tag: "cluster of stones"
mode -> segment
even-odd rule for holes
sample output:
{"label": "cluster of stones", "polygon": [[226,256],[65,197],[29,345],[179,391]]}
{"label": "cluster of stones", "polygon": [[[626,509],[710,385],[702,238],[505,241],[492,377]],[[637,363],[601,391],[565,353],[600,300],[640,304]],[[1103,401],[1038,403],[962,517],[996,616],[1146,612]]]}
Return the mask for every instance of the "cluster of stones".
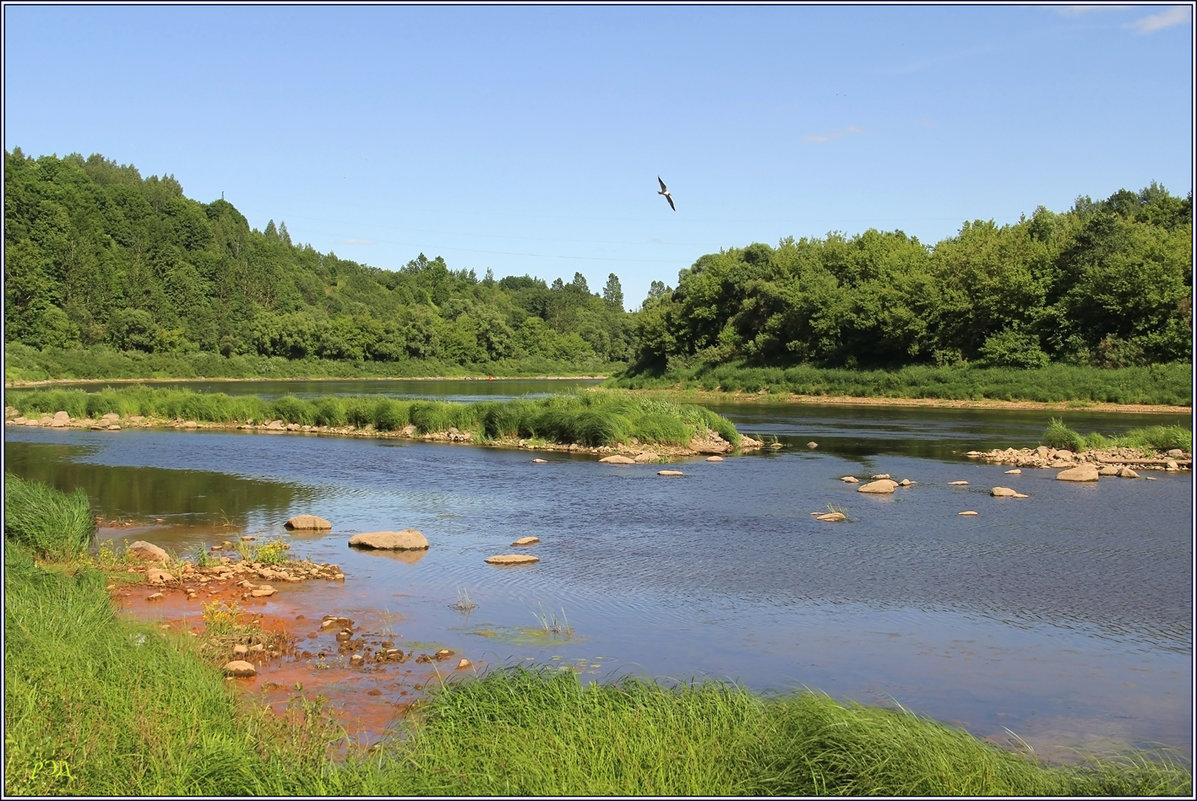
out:
{"label": "cluster of stones", "polygon": [[[129,568],[130,572],[144,572],[148,584],[157,587],[181,586],[190,599],[197,597],[198,591],[187,584],[203,585],[232,582],[243,589],[242,598],[269,597],[278,591],[272,584],[260,583],[251,579],[277,583],[295,583],[315,579],[342,581],[345,577],[337,565],[292,562],[276,565],[234,560],[226,556],[218,557],[218,564],[200,567],[184,561],[174,573],[161,566],[172,561],[165,550],[149,542],[136,541],[126,546],[127,555],[145,564]],[[153,601],[164,596],[160,592],[148,597]]]}
{"label": "cluster of stones", "polygon": [[1115,448],[1085,451],[1078,453],[1064,449],[1056,449],[1041,445],[1033,449],[1018,449],[1010,448],[968,452],[967,457],[999,464],[1007,464],[1030,468],[1069,468],[1085,465],[1092,465],[1103,475],[1124,475],[1120,471],[1125,469],[1133,473],[1132,467],[1175,471],[1192,467],[1192,456],[1179,449],[1174,449],[1152,458],[1144,458],[1141,451],[1129,448]]}
{"label": "cluster of stones", "polygon": [[[663,457],[658,453],[651,451],[640,451],[634,457],[621,454],[613,454],[605,456],[599,459],[599,463],[624,465],[660,462]],[[684,476],[684,472],[677,469],[662,469],[657,472],[658,476],[673,477]],[[705,460],[709,462],[718,462],[723,461],[723,457],[718,455],[710,455]],[[545,460],[537,459],[533,462],[544,463]]]}

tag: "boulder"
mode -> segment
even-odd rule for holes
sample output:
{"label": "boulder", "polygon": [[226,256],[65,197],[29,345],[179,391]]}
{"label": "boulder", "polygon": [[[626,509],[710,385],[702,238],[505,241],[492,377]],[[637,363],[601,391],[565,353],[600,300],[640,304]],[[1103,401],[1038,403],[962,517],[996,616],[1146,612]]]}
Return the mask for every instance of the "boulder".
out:
{"label": "boulder", "polygon": [[1097,467],[1091,464],[1083,464],[1067,468],[1056,475],[1057,480],[1080,482],[1094,482],[1099,480],[1099,473]]}
{"label": "boulder", "polygon": [[322,518],[309,514],[295,515],[287,521],[283,526],[288,530],[313,531],[324,531],[331,530],[332,526],[330,522]]}
{"label": "boulder", "polygon": [[969,482],[965,480],[957,480],[948,482],[949,485],[954,486],[966,486]]}
{"label": "boulder", "polygon": [[529,554],[505,554],[503,555],[496,555],[485,559],[485,563],[497,565],[528,564],[538,562],[539,558]]}
{"label": "boulder", "polygon": [[226,676],[247,677],[256,675],[256,668],[249,662],[242,660],[233,660],[223,665],[223,671]]}
{"label": "boulder", "polygon": [[710,462],[718,462],[723,461],[723,457],[718,455],[712,455],[707,457],[705,461]]}
{"label": "boulder", "polygon": [[1116,475],[1119,477],[1128,478],[1139,478],[1139,474],[1129,467],[1123,466],[1118,470]]}
{"label": "boulder", "polygon": [[817,520],[825,522],[844,522],[848,518],[841,512],[828,512],[816,516]]}
{"label": "boulder", "polygon": [[845,483],[855,484],[859,482],[857,478],[853,476],[841,476],[841,481]]}
{"label": "boulder", "polygon": [[998,486],[992,488],[990,493],[992,497],[1016,497],[1018,494],[1014,489]]}
{"label": "boulder", "polygon": [[429,548],[429,544],[425,536],[419,531],[415,529],[405,529],[401,531],[386,531],[363,533],[352,536],[348,543],[350,547],[366,549],[389,550],[425,550]]}
{"label": "boulder", "polygon": [[531,536],[525,536],[511,543],[513,547],[529,545],[540,541],[539,537]]}
{"label": "boulder", "polygon": [[894,480],[883,478],[861,485],[857,490],[858,492],[876,494],[892,494],[898,485]]}
{"label": "boulder", "polygon": [[684,476],[683,471],[677,470],[660,470],[657,475],[664,476]]}
{"label": "boulder", "polygon": [[635,460],[626,456],[616,454],[603,457],[599,461],[600,463],[615,464],[634,464]]}
{"label": "boulder", "polygon": [[50,423],[50,427],[65,427],[69,425],[71,421],[69,414],[65,411],[57,411],[54,415]]}
{"label": "boulder", "polygon": [[165,563],[170,561],[170,558],[166,551],[158,546],[144,541],[135,541],[127,546],[125,554],[143,562]]}

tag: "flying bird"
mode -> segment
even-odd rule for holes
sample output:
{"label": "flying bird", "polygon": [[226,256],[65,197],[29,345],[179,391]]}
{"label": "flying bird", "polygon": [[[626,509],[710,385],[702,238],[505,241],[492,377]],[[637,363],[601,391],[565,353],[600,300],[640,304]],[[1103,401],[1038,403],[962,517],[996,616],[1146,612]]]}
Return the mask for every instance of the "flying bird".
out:
{"label": "flying bird", "polygon": [[676,207],[668,189],[659,176],[658,181],[660,185],[660,189],[658,194],[663,195],[668,202],[671,208],[676,212]]}

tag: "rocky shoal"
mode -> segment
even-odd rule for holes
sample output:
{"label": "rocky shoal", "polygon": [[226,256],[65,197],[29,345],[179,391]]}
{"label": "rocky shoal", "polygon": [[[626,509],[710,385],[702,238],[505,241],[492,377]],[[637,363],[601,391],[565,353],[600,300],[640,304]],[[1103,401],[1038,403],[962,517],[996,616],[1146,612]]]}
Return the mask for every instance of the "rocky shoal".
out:
{"label": "rocky shoal", "polygon": [[1192,468],[1192,455],[1176,448],[1163,453],[1145,455],[1142,449],[1122,448],[1091,449],[1079,452],[1062,449],[1056,449],[1041,445],[1036,448],[1010,448],[985,451],[969,451],[966,455],[970,458],[1000,464],[1013,465],[1022,468],[1064,469],[1088,464],[1094,466],[1105,475],[1117,475],[1121,469],[1155,469],[1169,471],[1175,471]]}

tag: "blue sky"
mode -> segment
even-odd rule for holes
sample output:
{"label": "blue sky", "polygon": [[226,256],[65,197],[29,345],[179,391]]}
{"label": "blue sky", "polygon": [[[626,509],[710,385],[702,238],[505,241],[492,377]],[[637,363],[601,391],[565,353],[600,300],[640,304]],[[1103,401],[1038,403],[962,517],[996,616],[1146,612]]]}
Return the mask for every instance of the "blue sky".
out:
{"label": "blue sky", "polygon": [[[284,221],[294,242],[379,268],[398,269],[421,253],[443,257],[450,268],[571,281],[579,271],[595,293],[617,274],[629,308],[638,308],[654,279],[676,287],[678,273],[703,255],[756,242],[899,229],[929,245],[956,234],[966,219],[1013,223],[1039,206],[1065,212],[1080,194],[1097,199],[1157,181],[1178,197],[1193,189],[1193,6],[857,5],[227,5],[153,6],[4,4],[4,147],[31,156],[97,153],[149,175],[173,174],[189,197],[206,203],[224,196],[258,229]],[[658,174],[671,187],[677,212],[656,194]]]}

